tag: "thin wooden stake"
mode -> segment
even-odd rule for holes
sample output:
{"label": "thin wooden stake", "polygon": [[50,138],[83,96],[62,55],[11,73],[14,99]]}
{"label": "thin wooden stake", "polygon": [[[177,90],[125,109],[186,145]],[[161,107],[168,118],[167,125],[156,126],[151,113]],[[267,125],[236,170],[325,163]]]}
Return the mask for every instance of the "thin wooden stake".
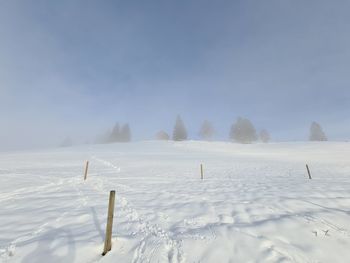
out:
{"label": "thin wooden stake", "polygon": [[309,178],[310,179],[312,179],[311,175],[310,170],[307,164],[306,165],[307,170]]}
{"label": "thin wooden stake", "polygon": [[106,234],[105,238],[104,249],[102,255],[103,256],[107,254],[111,249],[112,248],[112,244],[111,240],[112,236],[113,218],[114,214],[115,194],[115,191],[113,190],[114,191],[110,191],[109,200],[108,213],[106,230]]}
{"label": "thin wooden stake", "polygon": [[201,180],[203,180],[203,164],[200,165],[201,173]]}
{"label": "thin wooden stake", "polygon": [[88,179],[87,178],[88,171],[89,161],[86,161],[85,169],[84,176],[84,180]]}

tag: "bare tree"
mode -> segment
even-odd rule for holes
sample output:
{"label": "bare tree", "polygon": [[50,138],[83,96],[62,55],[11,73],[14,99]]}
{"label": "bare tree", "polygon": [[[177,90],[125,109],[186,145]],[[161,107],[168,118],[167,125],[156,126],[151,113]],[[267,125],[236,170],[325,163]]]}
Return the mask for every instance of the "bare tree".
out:
{"label": "bare tree", "polygon": [[213,126],[209,121],[205,120],[202,125],[199,133],[200,137],[204,140],[211,140],[213,137],[215,132]]}
{"label": "bare tree", "polygon": [[235,141],[241,143],[250,143],[257,140],[257,136],[256,131],[252,123],[247,119],[239,117],[236,122],[231,127],[230,134],[230,138]]}
{"label": "bare tree", "polygon": [[155,136],[156,140],[169,140],[170,138],[170,136],[164,131],[159,131]]}
{"label": "bare tree", "polygon": [[264,129],[260,131],[260,135],[258,136],[260,136],[260,140],[265,143],[268,143],[270,140],[270,135],[268,131]]}
{"label": "bare tree", "polygon": [[180,116],[181,115],[178,115],[176,121],[173,132],[173,140],[176,141],[180,141],[187,140],[187,132],[184,124]]}
{"label": "bare tree", "polygon": [[316,122],[312,122],[312,123],[310,127],[310,131],[309,140],[312,141],[326,141],[328,140],[321,126]]}

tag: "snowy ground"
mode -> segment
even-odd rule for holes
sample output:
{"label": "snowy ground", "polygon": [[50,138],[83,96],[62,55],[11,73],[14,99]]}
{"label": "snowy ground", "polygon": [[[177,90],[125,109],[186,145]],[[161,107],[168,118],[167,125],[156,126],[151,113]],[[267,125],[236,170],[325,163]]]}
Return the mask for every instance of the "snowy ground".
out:
{"label": "snowy ground", "polygon": [[[350,262],[350,143],[289,143],[242,145],[219,142],[138,142],[127,144],[100,145],[41,151],[0,154],[0,262],[217,262]],[[116,202],[113,235],[113,249],[104,257],[100,256],[103,246],[109,190],[116,190]],[[90,167],[87,181],[83,182],[83,166],[85,160],[90,160]],[[305,163],[310,165],[313,180],[307,179]],[[204,181],[200,180],[200,163],[204,163]]]}

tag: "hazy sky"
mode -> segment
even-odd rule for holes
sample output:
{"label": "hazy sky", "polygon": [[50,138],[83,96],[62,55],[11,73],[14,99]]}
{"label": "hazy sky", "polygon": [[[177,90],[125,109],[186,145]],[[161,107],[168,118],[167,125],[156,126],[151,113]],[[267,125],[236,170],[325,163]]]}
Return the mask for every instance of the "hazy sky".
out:
{"label": "hazy sky", "polygon": [[193,1],[189,0],[126,1],[0,1],[0,150],[58,145],[67,135],[78,141],[90,139],[112,127],[117,120],[130,123],[134,139],[149,139],[161,128],[171,133],[177,113],[181,114],[192,138],[197,138],[199,127],[204,118],[212,121],[217,131],[219,139],[226,139],[231,125],[239,115],[251,119],[258,129],[267,128],[275,140],[307,140],[310,121],[317,120],[331,139],[339,140],[350,139],[350,1],[296,0]]}

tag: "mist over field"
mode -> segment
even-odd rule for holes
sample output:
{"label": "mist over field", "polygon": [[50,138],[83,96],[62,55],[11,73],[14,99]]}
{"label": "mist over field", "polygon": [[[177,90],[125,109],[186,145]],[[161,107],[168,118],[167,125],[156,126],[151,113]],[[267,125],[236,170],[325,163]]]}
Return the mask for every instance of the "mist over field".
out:
{"label": "mist over field", "polygon": [[180,114],[186,127],[189,139],[199,139],[200,128],[204,120],[210,121],[215,129],[214,140],[228,140],[231,126],[239,117],[246,118],[252,122],[258,132],[264,129],[268,130],[273,141],[308,141],[310,124],[314,121],[320,122],[329,140],[348,140],[350,136],[349,116],[350,82],[348,71],[350,60],[350,19],[348,12],[350,5],[349,1],[284,1],[273,0],[269,1],[52,1],[0,1],[0,150],[12,150],[45,147],[55,147],[69,137],[74,144],[92,142],[115,126],[116,122],[129,124],[133,140],[152,140],[157,132],[164,131],[171,136],[177,115]]}
{"label": "mist over field", "polygon": [[344,0],[107,0],[100,1],[66,0],[0,0],[0,263],[116,263],[233,263],[303,263],[318,262],[345,263],[350,257],[350,121],[350,1]]}

